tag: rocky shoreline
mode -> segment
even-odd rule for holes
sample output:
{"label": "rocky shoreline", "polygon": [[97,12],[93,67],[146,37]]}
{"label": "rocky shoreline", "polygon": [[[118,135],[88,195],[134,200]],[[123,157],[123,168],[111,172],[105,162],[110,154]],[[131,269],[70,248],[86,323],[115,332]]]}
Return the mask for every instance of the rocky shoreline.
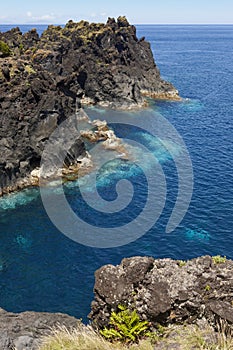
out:
{"label": "rocky shoreline", "polygon": [[[135,257],[124,259],[119,266],[107,265],[96,271],[94,288],[95,298],[92,304],[92,310],[89,316],[94,329],[101,329],[108,324],[111,312],[116,309],[119,304],[123,304],[132,310],[136,309],[141,318],[149,321],[152,330],[156,330],[160,327],[172,327],[171,338],[178,330],[184,335],[196,327],[202,330],[207,329],[214,341],[218,324],[224,321],[230,327],[233,323],[233,313],[232,298],[233,282],[232,277],[233,261],[222,257],[204,256],[186,261],[167,259],[155,259],[151,257]],[[0,309],[0,349],[8,350],[15,346],[16,350],[37,350],[43,337],[51,333],[52,328],[64,326],[68,329],[73,329],[77,327],[85,327],[80,321],[68,315],[58,314],[27,312],[16,314],[10,313]],[[165,349],[162,338],[161,343],[154,349]],[[174,349],[174,343],[169,349]]]}
{"label": "rocky shoreline", "polygon": [[[76,113],[75,118],[73,117],[73,121],[69,127],[68,131],[60,124],[60,133],[62,136],[59,140],[59,148],[60,152],[56,156],[56,161],[54,164],[54,153],[49,154],[45,164],[41,166],[38,166],[22,178],[15,180],[14,184],[5,186],[4,188],[0,189],[0,196],[6,194],[24,189],[28,187],[37,186],[43,186],[53,182],[61,178],[63,182],[74,180],[85,175],[95,169],[95,160],[86,149],[87,144],[91,145],[101,144],[104,150],[110,151],[114,151],[113,157],[118,157],[125,159],[129,159],[129,155],[125,144],[115,135],[114,131],[109,128],[106,121],[95,120],[91,122],[83,109],[79,109]],[[72,139],[72,132],[75,136],[76,132],[80,135],[79,138],[74,138],[74,143],[64,158],[63,150],[68,142]],[[82,130],[78,130],[77,125],[80,121],[85,128]],[[60,168],[57,166],[56,162],[64,165]]]}
{"label": "rocky shoreline", "polygon": [[[128,23],[126,17],[120,17],[116,20],[109,18],[106,24],[89,23],[84,21],[77,23],[70,21],[63,28],[59,26],[49,26],[40,37],[35,29],[23,34],[18,27],[4,33],[0,33],[0,149],[1,156],[0,163],[0,195],[38,183],[30,173],[40,166],[41,155],[51,134],[62,122],[75,114],[81,105],[92,104],[113,108],[124,109],[135,109],[145,107],[147,102],[144,96],[161,99],[180,100],[179,94],[172,84],[161,79],[159,70],[155,64],[149,43],[144,38],[138,39],[136,35],[136,28]],[[75,158],[85,156],[85,146],[82,136],[77,140]]]}

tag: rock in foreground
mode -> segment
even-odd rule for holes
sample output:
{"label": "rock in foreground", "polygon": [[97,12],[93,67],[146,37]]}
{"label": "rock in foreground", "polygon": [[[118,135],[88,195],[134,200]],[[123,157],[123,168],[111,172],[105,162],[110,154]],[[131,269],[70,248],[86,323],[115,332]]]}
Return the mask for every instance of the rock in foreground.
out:
{"label": "rock in foreground", "polygon": [[92,304],[92,309],[90,317],[98,329],[108,325],[111,310],[116,309],[117,305],[121,304],[125,304],[132,308],[137,310],[142,319],[149,320],[154,327],[158,323],[164,325],[177,324],[185,322],[193,324],[197,323],[201,320],[206,320],[211,325],[215,323],[216,319],[224,319],[229,323],[233,323],[233,309],[232,300],[233,282],[232,277],[233,265],[233,261],[222,259],[215,259],[209,256],[205,256],[185,262],[168,259],[160,259],[156,260],[148,257],[138,257],[123,259],[120,265],[116,266],[111,265],[107,265],[101,268],[97,271],[95,276],[96,280],[94,289],[95,299]]}
{"label": "rock in foreground", "polygon": [[[218,349],[232,348],[226,346],[226,337],[223,331],[229,331],[233,321],[232,291],[233,287],[232,277],[233,261],[222,258],[213,258],[208,255],[185,262],[168,259],[155,259],[147,257],[136,257],[124,259],[119,266],[107,265],[96,271],[95,300],[92,304],[91,318],[95,327],[100,328],[108,325],[111,312],[120,304],[126,304],[129,308],[136,309],[142,318],[150,321],[151,329],[163,329],[164,335],[158,338],[154,349],[166,350],[200,349],[198,339],[210,347],[205,348]],[[98,340],[92,329],[83,325],[76,319],[67,315],[59,314],[28,312],[17,314],[10,313],[0,309],[0,350],[37,350],[46,335],[51,334],[51,327],[55,327],[59,331],[62,325],[71,332],[63,331],[64,338],[57,349],[65,349],[67,335],[74,344],[75,337],[81,335],[81,339],[86,335],[102,342],[98,334]],[[229,332],[229,343],[232,347],[232,337]],[[111,349],[111,343],[107,343],[106,349]],[[53,349],[49,345],[43,349]],[[223,326],[219,330],[217,323]],[[103,347],[96,345],[97,350]]]}
{"label": "rock in foreground", "polygon": [[50,334],[53,327],[65,326],[70,329],[78,326],[78,320],[73,317],[63,314],[38,313],[34,312],[27,312],[16,314],[7,312],[0,308],[0,350],[10,350],[14,349],[19,350],[34,350],[38,349],[42,336],[43,338],[46,334]]}

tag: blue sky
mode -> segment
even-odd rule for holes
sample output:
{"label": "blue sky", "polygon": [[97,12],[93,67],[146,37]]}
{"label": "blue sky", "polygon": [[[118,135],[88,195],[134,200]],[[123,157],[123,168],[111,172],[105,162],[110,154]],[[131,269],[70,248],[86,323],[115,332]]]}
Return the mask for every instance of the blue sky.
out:
{"label": "blue sky", "polygon": [[182,23],[192,24],[197,23],[206,23],[233,24],[233,0],[227,0],[143,0],[139,1],[127,0],[115,0],[117,1],[105,0],[96,1],[92,0],[72,0],[66,1],[62,0],[41,0],[37,1],[27,0],[8,0],[2,2],[0,12],[0,24],[23,24],[32,23],[61,24],[66,22],[70,19],[77,21],[83,19],[95,22],[105,22],[108,17],[116,17],[120,15],[126,15],[130,22],[136,24],[145,23],[164,24],[168,23],[173,24]]}

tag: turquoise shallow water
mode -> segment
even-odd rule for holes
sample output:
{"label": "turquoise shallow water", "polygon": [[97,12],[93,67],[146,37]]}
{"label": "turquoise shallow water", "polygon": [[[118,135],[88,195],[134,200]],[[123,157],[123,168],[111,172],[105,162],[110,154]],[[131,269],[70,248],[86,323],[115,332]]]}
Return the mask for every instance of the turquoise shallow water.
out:
{"label": "turquoise shallow water", "polygon": [[[151,102],[151,114],[158,112],[172,124],[183,138],[192,159],[194,176],[194,189],[191,204],[183,220],[173,233],[165,234],[165,228],[177,196],[178,178],[176,168],[170,153],[157,139],[137,128],[111,124],[117,135],[136,140],[148,147],[160,162],[166,176],[168,195],[163,213],[155,225],[141,238],[127,245],[115,248],[103,249],[87,247],[72,241],[59,232],[49,220],[41,202],[38,190],[31,189],[0,199],[0,243],[0,287],[1,307],[11,311],[22,311],[26,310],[66,312],[86,320],[90,307],[94,282],[94,271],[103,264],[112,263],[119,263],[122,258],[137,255],[150,255],[154,257],[166,257],[185,259],[204,254],[221,254],[233,259],[233,244],[232,240],[233,228],[233,122],[233,102],[232,95],[233,71],[232,54],[233,26],[137,26],[138,36],[145,36],[151,43],[155,58],[163,77],[173,82],[184,98],[183,102]],[[120,160],[116,160],[107,164],[100,172],[97,179],[98,190],[105,200],[116,200],[116,184],[119,179],[126,178],[133,183],[135,195],[128,208],[119,213],[105,215],[87,207],[81,196],[77,183],[69,183],[65,190],[66,196],[75,212],[96,226],[114,227],[128,222],[139,215],[146,203],[147,189],[147,181],[141,170],[136,166]],[[106,111],[94,108],[86,110],[91,118],[107,118],[110,123],[115,119]],[[146,112],[132,114],[132,118],[142,118],[147,123]],[[87,185],[86,192],[91,197],[93,189]],[[173,151],[179,153],[179,146],[172,144]],[[150,168],[150,162],[143,158],[146,167]]]}

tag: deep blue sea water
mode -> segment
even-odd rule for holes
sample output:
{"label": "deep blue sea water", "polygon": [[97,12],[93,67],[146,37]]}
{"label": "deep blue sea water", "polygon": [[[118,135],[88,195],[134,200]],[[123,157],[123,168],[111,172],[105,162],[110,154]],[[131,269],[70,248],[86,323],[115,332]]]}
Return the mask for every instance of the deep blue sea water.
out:
{"label": "deep blue sea water", "polygon": [[[57,230],[50,221],[44,209],[37,189],[23,191],[0,200],[0,233],[1,237],[0,254],[0,307],[16,312],[28,310],[58,312],[64,312],[85,319],[90,309],[95,270],[106,263],[117,264],[124,257],[139,255],[149,255],[156,258],[169,257],[177,259],[186,259],[205,254],[215,255],[220,254],[233,259],[233,121],[233,59],[233,26],[142,26],[137,26],[138,37],[144,36],[150,41],[156,62],[164,79],[170,80],[179,90],[184,100],[180,102],[151,102],[151,113],[158,112],[174,126],[185,142],[193,164],[194,180],[194,190],[189,209],[180,225],[170,234],[165,234],[165,228],[176,198],[178,182],[176,169],[169,153],[155,140],[148,134],[136,128],[127,129],[120,126],[112,126],[120,137],[131,137],[147,145],[160,161],[166,175],[168,190],[165,208],[159,220],[144,236],[130,244],[121,247],[105,249],[91,248],[72,241]],[[144,175],[134,167],[118,160],[106,166],[98,178],[98,190],[105,199],[113,200],[116,196],[115,187],[117,181],[123,177],[131,180],[137,192],[135,206],[122,212],[122,217],[116,215],[112,221],[110,214],[104,216],[92,211],[88,212],[81,198],[77,183],[69,184],[66,189],[66,195],[73,209],[87,218],[89,216],[95,225],[111,226],[130,221],[132,216],[140,212],[140,205],[145,205],[147,184]],[[111,123],[111,115],[102,109],[86,109],[91,118],[107,118]],[[147,120],[145,112],[131,114],[132,119],[143,118],[146,126]],[[7,26],[0,26],[0,30],[5,30]],[[87,187],[90,197],[92,189]],[[45,27],[39,26],[40,33]],[[29,27],[20,26],[22,30]],[[153,129],[152,125],[147,126]]]}

